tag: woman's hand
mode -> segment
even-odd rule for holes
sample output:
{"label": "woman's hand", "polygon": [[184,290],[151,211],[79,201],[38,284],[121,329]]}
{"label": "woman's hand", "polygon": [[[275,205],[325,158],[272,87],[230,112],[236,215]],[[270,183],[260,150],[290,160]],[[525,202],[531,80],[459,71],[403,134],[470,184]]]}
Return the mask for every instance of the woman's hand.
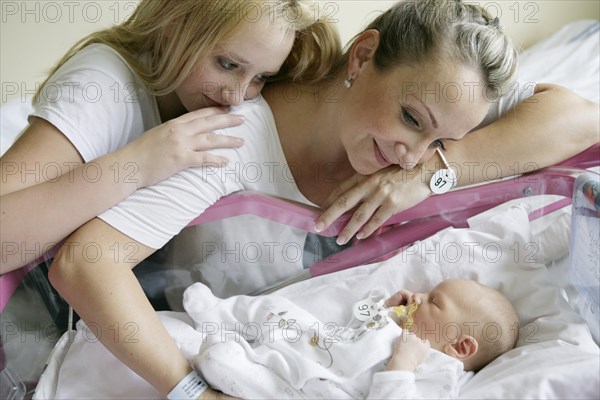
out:
{"label": "woman's hand", "polygon": [[186,168],[205,166],[223,166],[229,161],[225,158],[206,152],[213,149],[239,147],[244,143],[243,139],[229,136],[211,133],[215,130],[241,125],[244,121],[243,116],[228,114],[228,109],[212,107],[194,111],[168,121],[148,131],[118,151],[121,155],[120,159],[127,160],[127,164],[121,166],[125,174],[130,173],[129,178],[137,180],[137,188],[150,186],[163,180]]}
{"label": "woman's hand", "polygon": [[345,181],[334,190],[326,201],[324,206],[326,210],[317,221],[315,229],[320,232],[325,229],[344,213],[357,207],[348,223],[338,236],[337,244],[345,244],[358,232],[356,236],[359,240],[369,236],[394,214],[411,207],[426,199],[431,192],[420,165],[409,171],[396,166],[390,166],[369,176],[357,174]]}
{"label": "woman's hand", "polygon": [[399,370],[414,372],[417,367],[427,359],[428,353],[430,348],[430,344],[428,340],[422,340],[412,333],[403,330],[401,335],[397,342],[390,360],[386,367],[386,371]]}

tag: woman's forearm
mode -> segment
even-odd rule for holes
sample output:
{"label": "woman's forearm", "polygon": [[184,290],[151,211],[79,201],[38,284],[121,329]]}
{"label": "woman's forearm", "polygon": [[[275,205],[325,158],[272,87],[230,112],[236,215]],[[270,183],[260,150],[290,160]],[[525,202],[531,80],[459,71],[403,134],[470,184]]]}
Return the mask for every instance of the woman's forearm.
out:
{"label": "woman's forearm", "polygon": [[[74,233],[61,248],[49,272],[50,281],[87,324],[100,341],[121,361],[155,387],[164,397],[184,377],[190,372],[191,368],[158,318],[131,269],[153,251],[117,231],[99,219],[93,219]],[[95,251],[93,258],[83,250],[92,245]]]}
{"label": "woman's forearm", "polygon": [[[600,140],[598,104],[586,100],[569,90],[555,85],[539,84],[533,96],[512,108],[502,117],[492,124],[471,133],[460,142],[448,144],[446,156],[451,165],[458,170],[459,185],[466,185],[528,172],[555,164],[579,153]],[[427,169],[432,170],[441,163],[435,156],[427,164]]]}
{"label": "woman's forearm", "polygon": [[[4,273],[34,260],[46,252],[80,226],[106,210],[132,193],[137,189],[136,164],[127,160],[128,156],[122,151],[117,151],[82,165],[75,162],[63,162],[57,161],[46,163],[35,162],[30,165],[2,160],[3,179],[35,181],[35,184],[2,195],[0,207],[1,217],[2,256],[0,273]],[[56,176],[59,166],[63,168],[63,174]]]}
{"label": "woman's forearm", "polygon": [[240,125],[244,119],[222,109],[208,108],[189,113],[151,129],[120,149],[82,165],[82,158],[73,144],[53,125],[42,119],[35,119],[24,134],[0,160],[2,170],[1,211],[2,255],[0,273],[7,272],[34,260],[84,223],[113,206],[139,188],[153,185],[188,167],[224,165],[227,161],[224,157],[206,152],[214,149],[238,147],[244,143],[241,139],[211,132],[216,129]]}

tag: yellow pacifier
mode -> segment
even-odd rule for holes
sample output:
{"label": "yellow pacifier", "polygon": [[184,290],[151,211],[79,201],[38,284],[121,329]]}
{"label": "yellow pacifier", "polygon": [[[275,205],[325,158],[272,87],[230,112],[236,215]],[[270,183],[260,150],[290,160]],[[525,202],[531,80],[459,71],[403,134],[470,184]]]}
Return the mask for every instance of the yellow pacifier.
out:
{"label": "yellow pacifier", "polygon": [[399,320],[399,325],[404,329],[410,330],[414,324],[413,314],[415,313],[418,308],[418,303],[414,302],[407,306],[401,305],[392,307],[392,309]]}

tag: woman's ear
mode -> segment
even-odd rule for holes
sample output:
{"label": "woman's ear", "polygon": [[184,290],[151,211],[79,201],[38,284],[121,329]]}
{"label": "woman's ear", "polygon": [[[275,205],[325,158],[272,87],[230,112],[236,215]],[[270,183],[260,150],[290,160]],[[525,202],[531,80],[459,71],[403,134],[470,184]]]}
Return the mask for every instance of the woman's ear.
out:
{"label": "woman's ear", "polygon": [[352,76],[356,79],[365,63],[372,60],[379,45],[380,37],[380,32],[374,29],[369,29],[360,34],[356,39],[351,50],[348,65],[348,76]]}
{"label": "woman's ear", "polygon": [[470,358],[475,355],[478,351],[478,343],[476,339],[472,336],[463,334],[463,335],[452,343],[449,343],[444,346],[444,352],[448,355],[464,362],[466,360]]}

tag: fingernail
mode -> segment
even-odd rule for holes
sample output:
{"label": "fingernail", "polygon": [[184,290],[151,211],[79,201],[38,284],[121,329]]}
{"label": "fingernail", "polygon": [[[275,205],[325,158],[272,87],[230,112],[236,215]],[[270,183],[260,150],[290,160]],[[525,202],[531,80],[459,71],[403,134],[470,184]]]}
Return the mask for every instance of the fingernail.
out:
{"label": "fingernail", "polygon": [[356,238],[359,240],[363,239],[366,235],[365,236],[364,232],[360,231],[362,232],[359,232],[356,234]]}
{"label": "fingernail", "polygon": [[320,232],[324,229],[325,225],[323,222],[319,222],[315,224],[314,229],[316,232]]}
{"label": "fingernail", "polygon": [[339,245],[343,245],[347,243],[348,241],[347,237],[341,236],[336,239],[336,243]]}
{"label": "fingernail", "polygon": [[246,142],[243,139],[239,138],[235,138],[235,144],[240,146],[244,144]]}

